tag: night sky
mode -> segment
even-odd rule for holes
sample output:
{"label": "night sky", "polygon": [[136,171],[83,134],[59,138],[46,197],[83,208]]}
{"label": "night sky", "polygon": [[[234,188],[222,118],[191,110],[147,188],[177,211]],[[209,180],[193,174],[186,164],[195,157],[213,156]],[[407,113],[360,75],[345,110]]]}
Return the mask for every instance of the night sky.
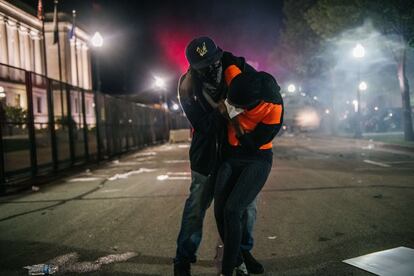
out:
{"label": "night sky", "polygon": [[[185,45],[195,36],[206,35],[212,37],[221,48],[232,52],[236,55],[243,56],[261,69],[274,73],[274,66],[269,58],[276,45],[283,20],[282,15],[282,1],[267,1],[263,0],[239,1],[234,0],[226,1],[213,0],[195,1],[169,1],[153,0],[149,1],[105,0],[60,0],[60,11],[70,13],[73,9],[77,10],[79,23],[91,34],[98,30],[104,36],[105,46],[101,50],[101,63],[103,92],[115,94],[138,93],[150,89],[154,75],[162,76],[168,80],[168,92],[174,95],[178,78],[187,68],[184,52]],[[53,12],[53,0],[43,0],[47,12]],[[38,0],[24,0],[23,2],[36,8]]]}

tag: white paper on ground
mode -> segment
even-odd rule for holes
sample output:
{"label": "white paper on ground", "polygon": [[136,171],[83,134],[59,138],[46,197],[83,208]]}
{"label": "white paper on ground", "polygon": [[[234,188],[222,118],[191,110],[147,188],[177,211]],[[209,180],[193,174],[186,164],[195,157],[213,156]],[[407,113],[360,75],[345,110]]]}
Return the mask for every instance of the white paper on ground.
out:
{"label": "white paper on ground", "polygon": [[354,266],[377,275],[384,276],[410,276],[414,275],[414,249],[409,248],[405,247],[399,247],[391,249],[377,252],[346,260],[343,261],[343,262]]}

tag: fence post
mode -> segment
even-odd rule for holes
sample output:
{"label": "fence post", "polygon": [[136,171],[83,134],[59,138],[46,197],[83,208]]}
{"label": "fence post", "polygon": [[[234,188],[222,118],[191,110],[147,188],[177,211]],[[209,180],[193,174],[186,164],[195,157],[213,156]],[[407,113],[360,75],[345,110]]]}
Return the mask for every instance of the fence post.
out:
{"label": "fence post", "polygon": [[5,176],[4,157],[3,137],[2,129],[4,124],[5,126],[6,122],[5,113],[3,106],[3,102],[1,100],[0,105],[0,195],[5,193],[6,192],[5,181]]}
{"label": "fence post", "polygon": [[98,163],[102,158],[101,153],[102,147],[100,133],[100,125],[99,127],[100,121],[100,117],[98,101],[98,93],[95,89],[94,92],[94,98],[95,110],[96,124],[95,122],[96,127],[96,131],[97,147],[97,157]]}
{"label": "fence post", "polygon": [[46,78],[47,94],[48,114],[49,123],[51,139],[52,155],[53,167],[54,171],[57,171],[58,167],[57,142],[56,139],[55,121],[54,120],[55,117],[54,114],[54,105],[53,100],[51,83],[52,83],[49,78]]}
{"label": "fence post", "polygon": [[25,80],[26,84],[27,102],[28,120],[27,122],[28,126],[29,138],[30,152],[31,172],[31,176],[33,177],[37,175],[38,166],[37,165],[36,139],[35,134],[34,118],[33,101],[32,80],[32,76],[31,72],[25,71]]}
{"label": "fence post", "polygon": [[88,134],[88,129],[86,117],[86,113],[85,98],[85,92],[82,88],[81,90],[81,94],[82,108],[83,117],[82,115],[83,120],[83,124],[84,128],[83,127],[84,144],[84,148],[86,161],[90,160],[89,159]]}
{"label": "fence post", "polygon": [[66,88],[67,108],[67,120],[69,136],[69,144],[70,152],[71,164],[73,165],[75,162],[75,154],[73,129],[73,125],[72,120],[73,122],[71,107],[71,92],[69,87],[70,86],[66,84]]}

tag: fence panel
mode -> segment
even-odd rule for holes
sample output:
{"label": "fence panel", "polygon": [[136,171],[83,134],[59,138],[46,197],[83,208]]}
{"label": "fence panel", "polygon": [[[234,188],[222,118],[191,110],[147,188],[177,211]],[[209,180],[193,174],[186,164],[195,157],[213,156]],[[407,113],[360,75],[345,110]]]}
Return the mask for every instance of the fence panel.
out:
{"label": "fence panel", "polygon": [[27,179],[36,177],[41,174],[53,173],[56,169],[61,170],[66,169],[79,163],[112,157],[130,150],[144,147],[159,142],[168,141],[169,129],[186,128],[190,125],[185,117],[178,113],[171,113],[163,109],[150,107],[114,97],[77,88],[55,80],[48,79],[44,76],[6,65],[0,64],[0,193],[4,192],[4,187],[8,187]]}
{"label": "fence panel", "polygon": [[30,144],[28,128],[28,109],[25,76],[25,71],[16,68],[0,65],[0,85],[3,92],[0,101],[0,126],[2,129],[2,141],[3,147],[2,151],[4,162],[2,165],[4,169],[4,181],[9,182],[18,174],[22,174],[26,176],[30,176]]}

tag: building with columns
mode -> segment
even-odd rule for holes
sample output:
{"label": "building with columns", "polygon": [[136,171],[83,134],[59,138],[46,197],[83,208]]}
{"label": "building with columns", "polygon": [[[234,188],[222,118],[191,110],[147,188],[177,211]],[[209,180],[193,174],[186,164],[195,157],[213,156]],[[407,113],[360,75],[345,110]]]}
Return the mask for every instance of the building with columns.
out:
{"label": "building with columns", "polygon": [[[61,65],[61,75],[59,71],[58,44],[53,44],[53,31],[54,27],[53,20],[53,13],[46,15],[45,28],[45,40],[42,34],[42,21],[36,17],[34,8],[28,7],[22,2],[14,0],[0,0],[0,91],[4,91],[0,97],[4,104],[11,106],[17,106],[27,109],[27,99],[25,81],[25,71],[36,73],[33,77],[33,109],[38,120],[47,122],[47,103],[45,89],[39,89],[42,76],[47,76],[48,78],[88,90],[92,90],[91,56],[89,43],[90,35],[83,29],[76,26],[74,37],[70,39],[69,34],[72,27],[72,16],[59,13],[59,34]],[[81,110],[81,104],[80,93],[71,93],[72,105],[74,112]],[[85,103],[93,105],[93,95],[85,92]],[[60,104],[55,104],[55,114],[61,113]],[[44,54],[44,43],[46,43],[46,61]],[[86,106],[86,110],[93,110],[92,106]],[[75,121],[77,116],[73,113]],[[88,121],[93,120],[89,117]]]}

